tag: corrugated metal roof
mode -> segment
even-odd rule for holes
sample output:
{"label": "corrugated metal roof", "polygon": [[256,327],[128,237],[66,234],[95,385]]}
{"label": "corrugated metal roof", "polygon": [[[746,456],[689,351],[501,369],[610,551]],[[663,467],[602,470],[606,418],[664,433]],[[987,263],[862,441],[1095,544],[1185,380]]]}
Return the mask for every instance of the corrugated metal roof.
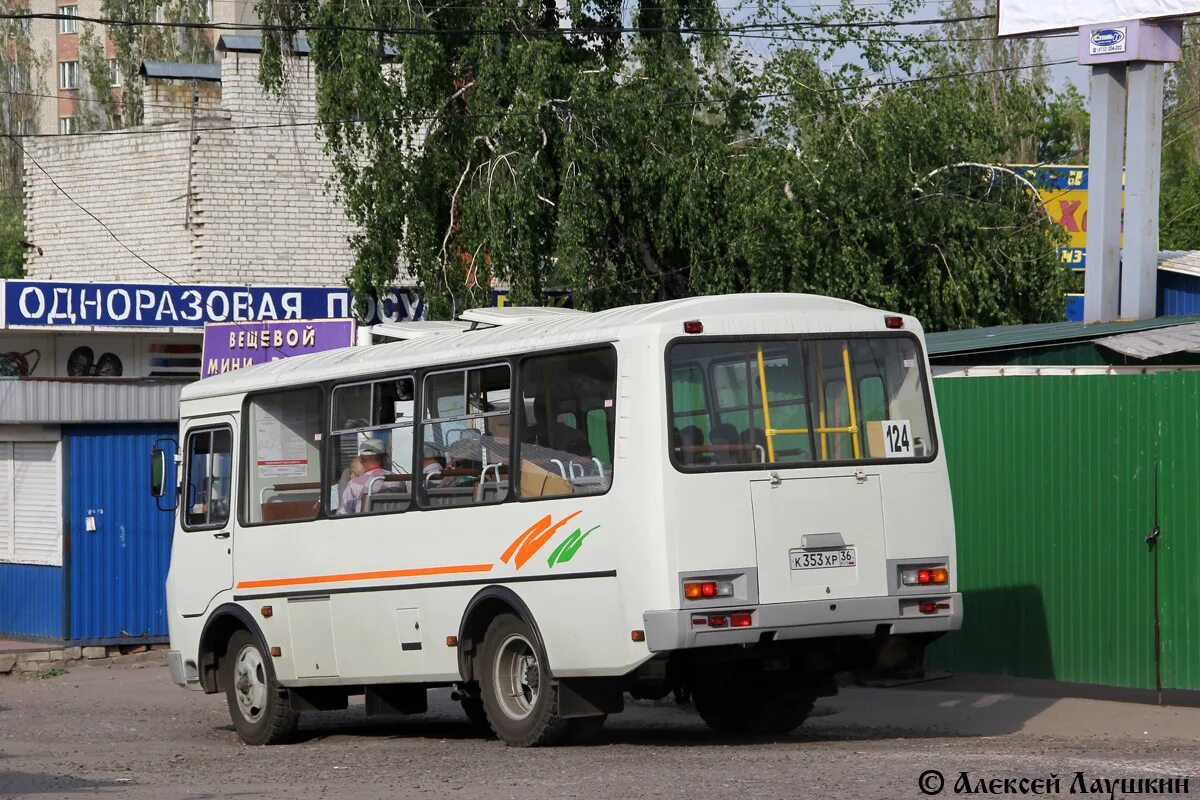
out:
{"label": "corrugated metal roof", "polygon": [[186,380],[157,379],[113,379],[91,378],[68,379],[0,378],[0,423],[11,424],[90,422],[173,422],[179,419],[179,397]]}
{"label": "corrugated metal roof", "polygon": [[194,80],[214,82],[220,82],[222,78],[220,64],[203,64],[175,62],[146,61],[139,67],[139,75],[147,78],[162,79]]}
{"label": "corrugated metal roof", "polygon": [[1157,330],[1128,333],[1096,340],[1095,344],[1103,346],[1120,353],[1142,360],[1182,352],[1200,352],[1200,323],[1186,324]]}
{"label": "corrugated metal roof", "polygon": [[[258,35],[223,35],[218,40],[216,48],[218,51],[231,52],[260,53],[262,49],[262,37]],[[310,54],[310,46],[308,40],[301,36],[293,37],[291,55],[306,56]],[[389,60],[398,56],[398,51],[391,45],[384,45],[384,57]]]}
{"label": "corrugated metal roof", "polygon": [[[237,52],[260,53],[262,49],[262,37],[258,35],[222,35],[217,41],[216,50],[224,52]],[[310,51],[309,44],[306,38],[299,36],[292,39],[292,55],[308,55]]]}
{"label": "corrugated metal roof", "polygon": [[1081,341],[1093,341],[1097,339],[1132,332],[1165,328],[1200,321],[1200,315],[1163,317],[1149,320],[1102,323],[1085,323],[1071,322],[1002,326],[935,333],[927,335],[927,346],[930,357],[967,353],[1046,346]]}
{"label": "corrugated metal roof", "polygon": [[[616,340],[641,334],[682,333],[682,322],[699,318],[705,323],[706,332],[748,336],[787,332],[818,333],[882,329],[885,312],[845,300],[813,295],[779,293],[708,296],[612,309],[594,313],[567,314],[461,333],[450,333],[367,347],[350,347],[269,362],[198,381],[185,389],[181,399],[188,400],[268,389],[308,380],[316,382],[472,359],[506,356],[516,353]],[[921,330],[918,320],[905,316],[908,330]]]}
{"label": "corrugated metal roof", "polygon": [[1159,254],[1158,265],[1159,270],[1167,270],[1200,277],[1200,251],[1161,251]]}

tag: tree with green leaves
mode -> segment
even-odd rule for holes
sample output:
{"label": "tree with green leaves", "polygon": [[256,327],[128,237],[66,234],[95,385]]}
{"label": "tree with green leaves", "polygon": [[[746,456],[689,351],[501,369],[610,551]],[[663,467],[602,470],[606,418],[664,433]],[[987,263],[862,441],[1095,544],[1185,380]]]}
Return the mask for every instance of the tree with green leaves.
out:
{"label": "tree with green leaves", "polygon": [[1200,51],[1196,46],[1200,32],[1200,23],[1190,22],[1184,26],[1184,45],[1181,62],[1169,66],[1163,126],[1162,172],[1160,196],[1160,245],[1163,249],[1200,250]]}
{"label": "tree with green leaves", "polygon": [[[264,20],[307,31],[318,82],[319,126],[336,169],[336,189],[359,232],[352,240],[358,259],[347,280],[359,296],[391,286],[401,263],[417,278],[433,316],[484,303],[492,280],[510,285],[515,302],[537,303],[544,287],[570,288],[582,308],[720,292],[807,290],[918,314],[932,328],[1060,319],[1065,278],[1055,252],[1062,235],[1021,182],[984,165],[1009,161],[1035,144],[1049,94],[1035,81],[990,82],[952,44],[905,32],[893,22],[919,7],[909,0],[881,9],[849,3],[814,17],[766,2],[728,17],[710,0],[636,3],[626,15],[620,2],[498,2],[442,5],[268,0],[258,6]],[[263,81],[281,87],[289,36],[282,34],[265,48]]]}
{"label": "tree with green leaves", "polygon": [[[80,40],[80,54],[87,85],[82,93],[81,120],[86,130],[140,125],[144,118],[143,95],[144,79],[137,74],[144,61],[160,61],[194,63],[211,63],[214,58],[213,44],[208,33],[201,28],[134,25],[111,25],[106,29],[114,45],[116,66],[123,80],[123,87],[115,94],[112,89],[115,77],[112,64],[107,56],[103,35],[86,24]],[[208,22],[207,0],[102,0],[101,9],[103,17],[119,20],[188,23]]]}

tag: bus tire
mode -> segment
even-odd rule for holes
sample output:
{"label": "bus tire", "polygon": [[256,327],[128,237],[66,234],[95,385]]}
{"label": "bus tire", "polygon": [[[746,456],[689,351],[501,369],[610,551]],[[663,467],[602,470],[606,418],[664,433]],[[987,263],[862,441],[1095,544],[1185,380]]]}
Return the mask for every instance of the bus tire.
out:
{"label": "bus tire", "polygon": [[483,703],[478,684],[467,685],[462,683],[458,689],[460,704],[473,730],[479,734],[491,736],[492,732]]}
{"label": "bus tire", "polygon": [[271,662],[258,638],[245,629],[238,629],[231,635],[223,662],[222,684],[226,689],[227,703],[234,728],[244,743],[255,746],[280,743],[293,738],[298,725],[299,713],[292,709],[289,693],[276,682]]}
{"label": "bus tire", "polygon": [[558,687],[551,677],[545,655],[529,625],[513,614],[500,614],[488,625],[476,673],[480,684],[482,700],[488,722],[496,735],[509,746],[520,747],[551,746],[560,742],[568,730],[569,722],[558,716]]}
{"label": "bus tire", "polygon": [[702,681],[692,687],[692,694],[696,709],[703,721],[713,730],[723,734],[758,736],[775,736],[786,735],[802,725],[812,711],[817,694],[759,675],[732,677],[727,681]]}

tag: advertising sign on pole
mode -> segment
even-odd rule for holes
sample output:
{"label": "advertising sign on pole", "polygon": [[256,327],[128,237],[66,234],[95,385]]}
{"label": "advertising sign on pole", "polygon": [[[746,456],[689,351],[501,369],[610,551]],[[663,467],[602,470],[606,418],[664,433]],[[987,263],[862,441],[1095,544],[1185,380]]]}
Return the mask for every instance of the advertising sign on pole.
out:
{"label": "advertising sign on pole", "polygon": [[[1087,25],[1118,22],[1128,20],[1148,20],[1190,16],[1200,14],[1200,0],[1080,0],[1070,3],[1048,3],[1043,0],[1000,0],[998,11],[998,32],[1000,36],[1015,36],[1071,30]],[[1104,37],[1104,44],[1111,46],[1115,44],[1116,36]]]}
{"label": "advertising sign on pole", "polygon": [[204,326],[201,377],[203,378],[283,358],[351,346],[355,341],[356,322],[350,319],[320,319],[314,320],[278,321],[250,323],[209,323]]}

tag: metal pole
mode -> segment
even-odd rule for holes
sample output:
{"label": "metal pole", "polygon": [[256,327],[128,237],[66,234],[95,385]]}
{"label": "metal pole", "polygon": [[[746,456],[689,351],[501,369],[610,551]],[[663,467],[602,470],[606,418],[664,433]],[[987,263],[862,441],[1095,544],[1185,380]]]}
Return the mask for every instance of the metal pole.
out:
{"label": "metal pole", "polygon": [[1164,90],[1164,64],[1149,62],[1134,62],[1128,67],[1128,119],[1124,229],[1124,246],[1122,258],[1120,312],[1121,318],[1153,319],[1157,310],[1157,268],[1159,237],[1159,208]]}
{"label": "metal pole", "polygon": [[1091,69],[1090,94],[1091,127],[1090,131],[1089,202],[1084,314],[1084,322],[1107,322],[1117,319],[1118,304],[1120,256],[1122,176],[1124,141],[1126,90],[1126,66],[1122,63],[1094,65]]}

